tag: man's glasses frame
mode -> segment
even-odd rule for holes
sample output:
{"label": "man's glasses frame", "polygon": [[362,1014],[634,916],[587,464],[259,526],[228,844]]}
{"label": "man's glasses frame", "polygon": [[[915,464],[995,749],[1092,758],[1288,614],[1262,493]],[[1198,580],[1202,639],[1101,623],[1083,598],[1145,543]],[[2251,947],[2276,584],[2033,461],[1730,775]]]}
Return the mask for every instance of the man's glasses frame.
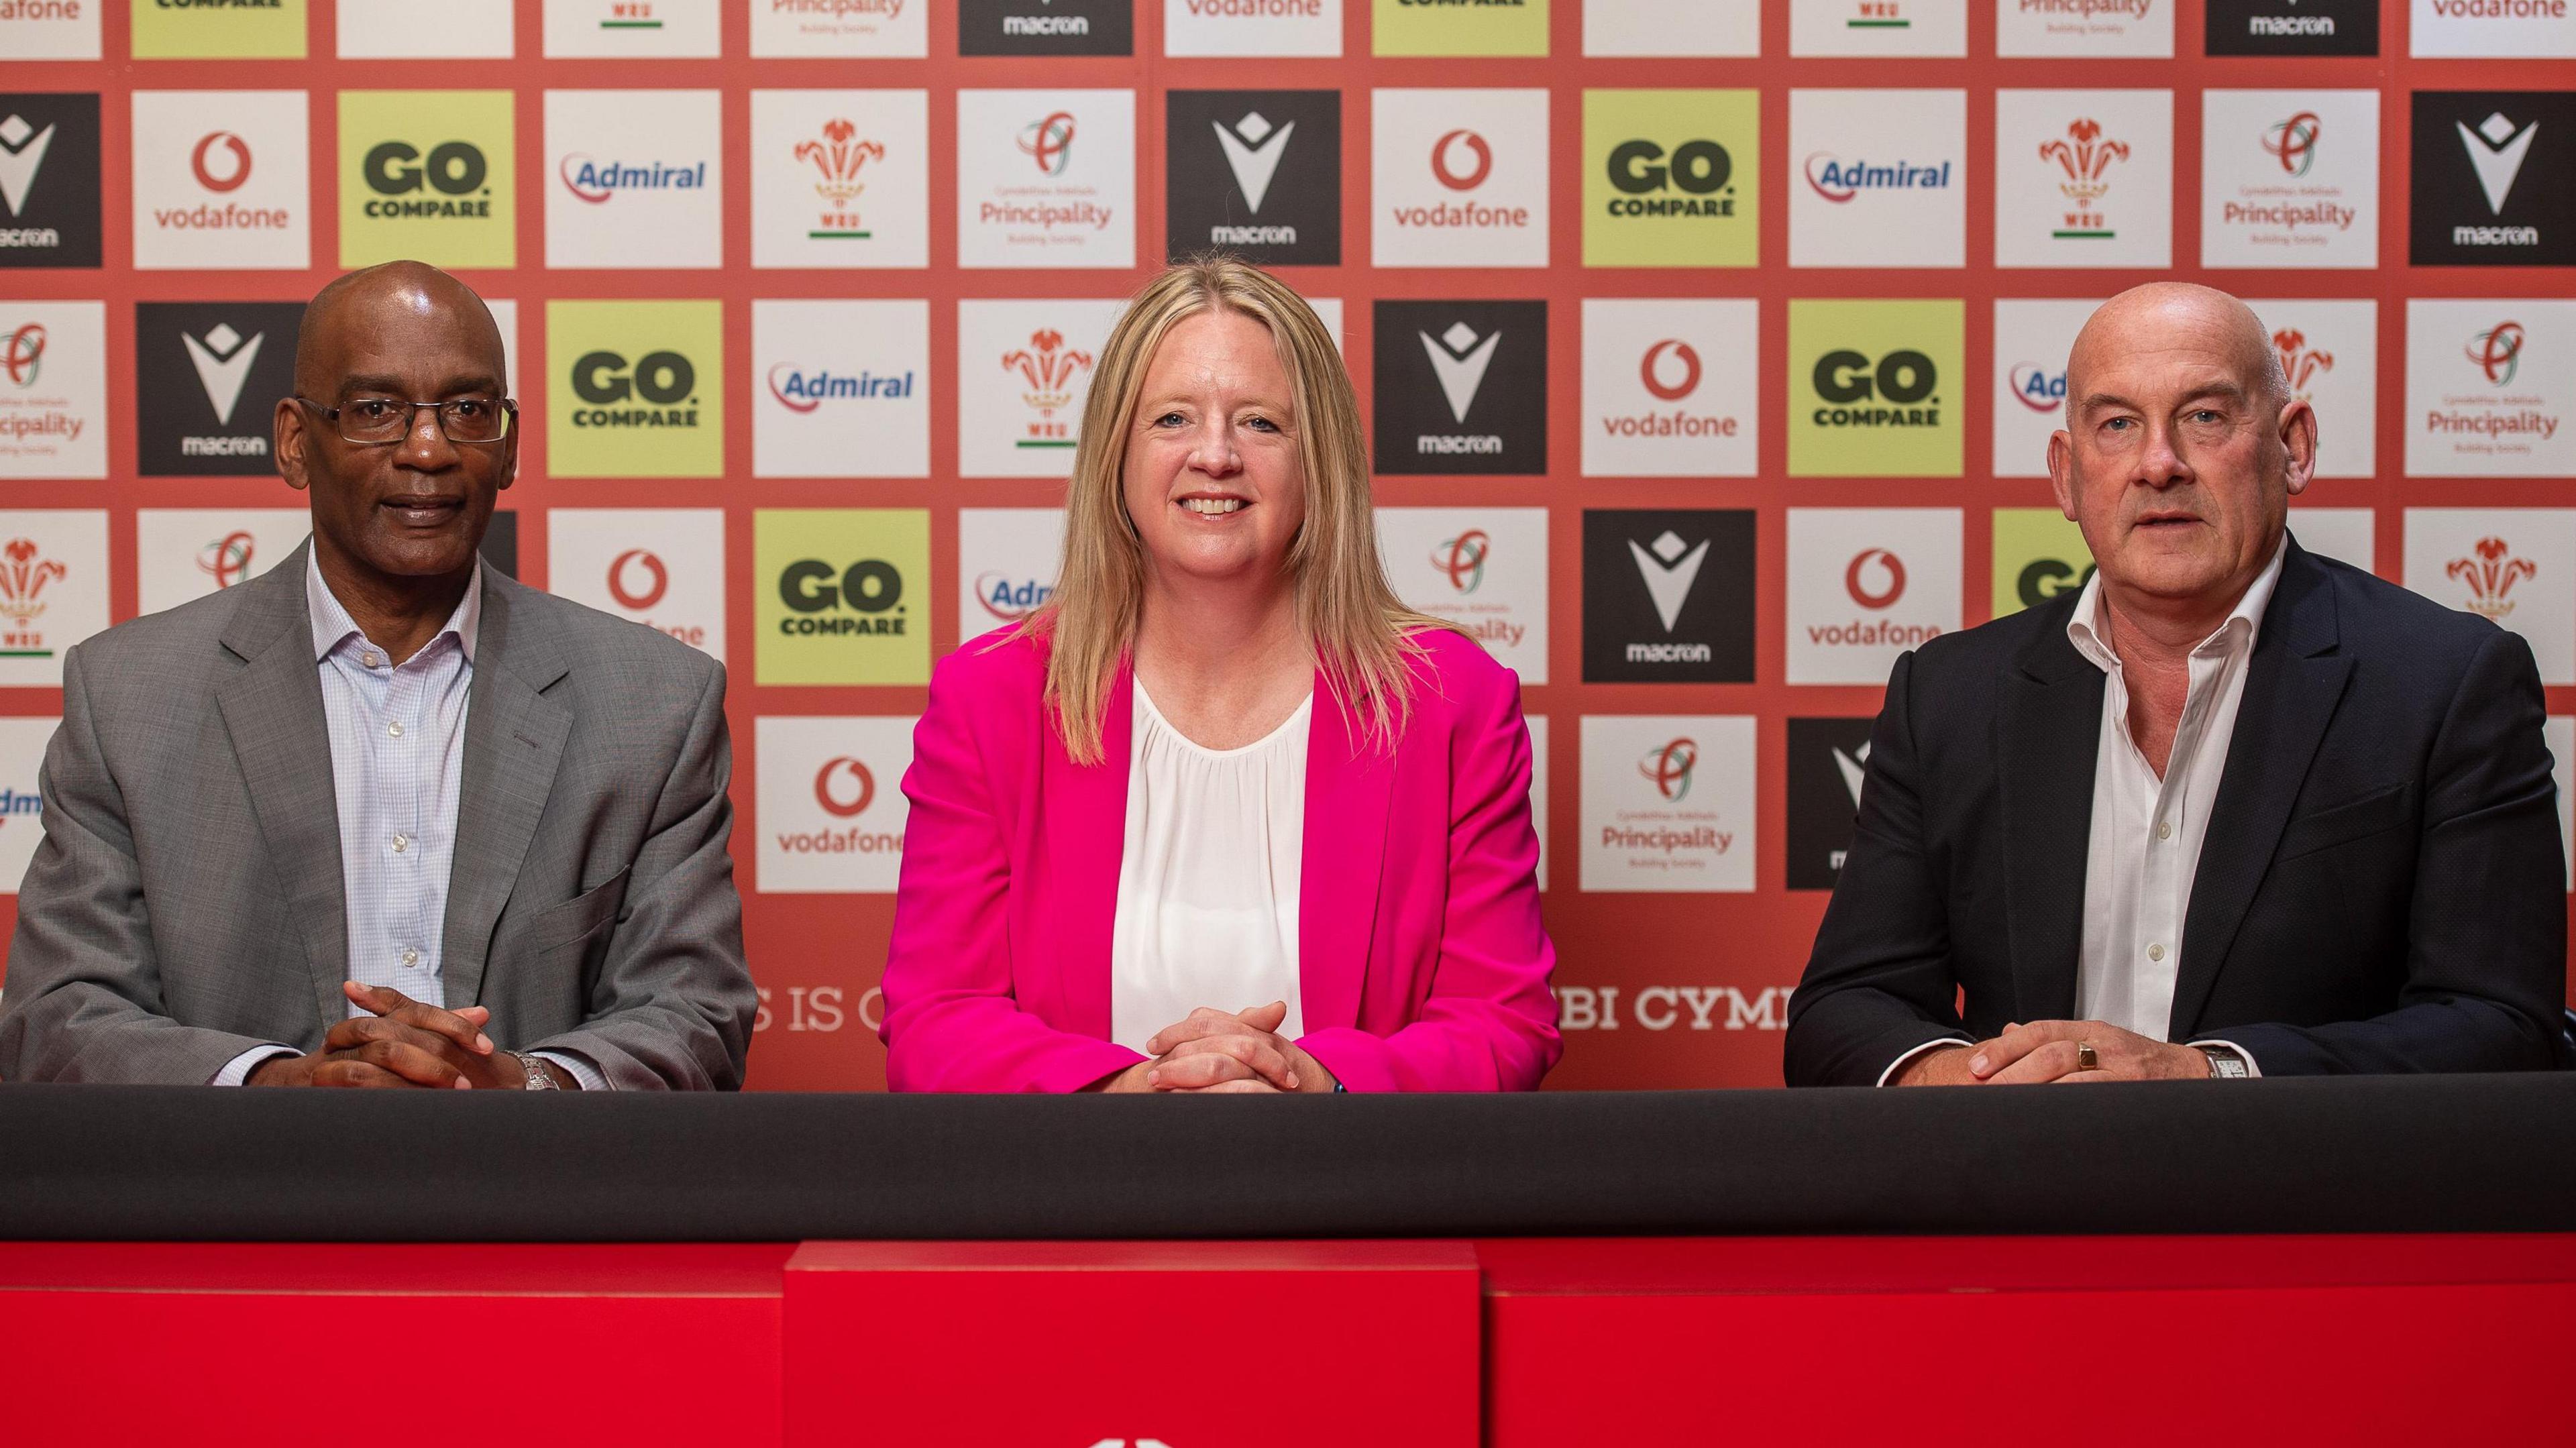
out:
{"label": "man's glasses frame", "polygon": [[[451,443],[463,445],[491,445],[505,440],[515,432],[518,409],[515,399],[476,396],[429,402],[381,397],[361,397],[339,407],[329,406],[295,393],[292,398],[334,424],[342,440],[361,446],[398,444],[410,436],[421,408],[432,409],[442,436]],[[373,429],[348,414],[351,408],[363,403],[382,404],[402,409],[398,426],[392,417]],[[474,436],[478,422],[458,410],[474,406],[490,407],[498,429],[489,436]]]}

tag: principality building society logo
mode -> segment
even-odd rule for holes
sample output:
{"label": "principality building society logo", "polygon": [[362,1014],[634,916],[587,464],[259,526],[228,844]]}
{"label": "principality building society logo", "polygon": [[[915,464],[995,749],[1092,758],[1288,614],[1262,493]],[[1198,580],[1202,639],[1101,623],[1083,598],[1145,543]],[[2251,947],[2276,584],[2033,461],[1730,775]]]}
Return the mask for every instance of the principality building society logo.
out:
{"label": "principality building society logo", "polygon": [[350,269],[398,259],[415,259],[450,268],[508,268],[516,265],[513,93],[506,91],[408,92],[344,91],[339,98],[341,264]]}

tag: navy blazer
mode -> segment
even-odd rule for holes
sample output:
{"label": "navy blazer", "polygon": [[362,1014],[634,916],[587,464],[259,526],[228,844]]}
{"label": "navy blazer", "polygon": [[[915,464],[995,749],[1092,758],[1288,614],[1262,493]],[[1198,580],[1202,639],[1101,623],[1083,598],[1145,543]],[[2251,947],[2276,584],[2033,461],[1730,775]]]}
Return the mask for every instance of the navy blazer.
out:
{"label": "navy blazer", "polygon": [[[2249,662],[2244,693],[2188,906],[2168,1039],[2226,1038],[2252,1052],[2265,1075],[2549,1068],[2565,996],[2566,884],[2540,680],[2524,639],[2292,543]],[[1897,661],[1874,732],[1855,836],[1789,1013],[1784,1066],[1790,1084],[1869,1084],[1907,1050],[1959,1032],[1986,1040],[2011,1023],[2070,1018],[2076,1007],[2092,798],[2106,677],[2067,640],[2075,595],[1930,643]]]}

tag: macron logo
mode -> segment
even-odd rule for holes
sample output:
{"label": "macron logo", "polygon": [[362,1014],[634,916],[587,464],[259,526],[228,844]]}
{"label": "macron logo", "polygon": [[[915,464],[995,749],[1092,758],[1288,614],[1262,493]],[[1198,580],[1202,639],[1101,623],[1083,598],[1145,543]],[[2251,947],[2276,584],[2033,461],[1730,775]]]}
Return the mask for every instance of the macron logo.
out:
{"label": "macron logo", "polygon": [[1499,330],[1479,341],[1475,332],[1462,321],[1454,324],[1436,340],[1428,333],[1418,333],[1457,424],[1463,425],[1480,389],[1500,339]]}
{"label": "macron logo", "polygon": [[265,334],[253,334],[246,342],[227,324],[218,324],[202,341],[182,332],[182,340],[220,424],[229,426],[250,369],[258,354]]}
{"label": "macron logo", "polygon": [[1846,753],[1838,747],[1833,750],[1833,757],[1853,802],[1854,808],[1858,809],[1865,779],[1866,765],[1872,747],[1865,742],[1856,753]]}
{"label": "macron logo", "polygon": [[1257,111],[1247,114],[1230,130],[1221,123],[1212,123],[1233,175],[1252,213],[1258,214],[1295,126],[1294,120],[1275,130]]}
{"label": "macron logo", "polygon": [[1672,632],[1710,546],[1708,539],[1691,548],[1669,529],[1645,547],[1630,539],[1631,552],[1666,633]]}
{"label": "macron logo", "polygon": [[2473,131],[2465,122],[2454,122],[2463,144],[2494,215],[2500,214],[2536,135],[2536,121],[2517,129],[2500,112],[2491,114]]}
{"label": "macron logo", "polygon": [[56,128],[50,123],[41,131],[35,131],[20,115],[12,114],[0,121],[0,200],[5,200],[12,217],[21,214],[25,198],[48,150]]}

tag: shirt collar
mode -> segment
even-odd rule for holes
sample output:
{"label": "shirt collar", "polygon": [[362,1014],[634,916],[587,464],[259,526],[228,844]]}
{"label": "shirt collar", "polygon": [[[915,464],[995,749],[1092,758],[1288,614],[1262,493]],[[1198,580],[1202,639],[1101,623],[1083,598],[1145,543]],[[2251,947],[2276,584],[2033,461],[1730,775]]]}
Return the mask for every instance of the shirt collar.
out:
{"label": "shirt collar", "polygon": [[[2193,650],[2195,656],[2232,647],[2237,639],[2250,652],[2285,564],[2287,537],[2286,531],[2266,566],[2245,591],[2226,620]],[[2079,653],[2107,673],[2116,669],[2120,662],[2110,643],[2110,634],[2102,616],[2101,580],[2097,569],[2087,581],[2066,627],[2069,640]]]}
{"label": "shirt collar", "polygon": [[[363,632],[322,578],[315,550],[308,546],[306,589],[311,634],[317,664],[352,636],[364,638]],[[457,639],[463,660],[472,665],[479,634],[480,603],[483,586],[482,569],[479,557],[467,589],[441,630],[430,642],[452,635]]]}

